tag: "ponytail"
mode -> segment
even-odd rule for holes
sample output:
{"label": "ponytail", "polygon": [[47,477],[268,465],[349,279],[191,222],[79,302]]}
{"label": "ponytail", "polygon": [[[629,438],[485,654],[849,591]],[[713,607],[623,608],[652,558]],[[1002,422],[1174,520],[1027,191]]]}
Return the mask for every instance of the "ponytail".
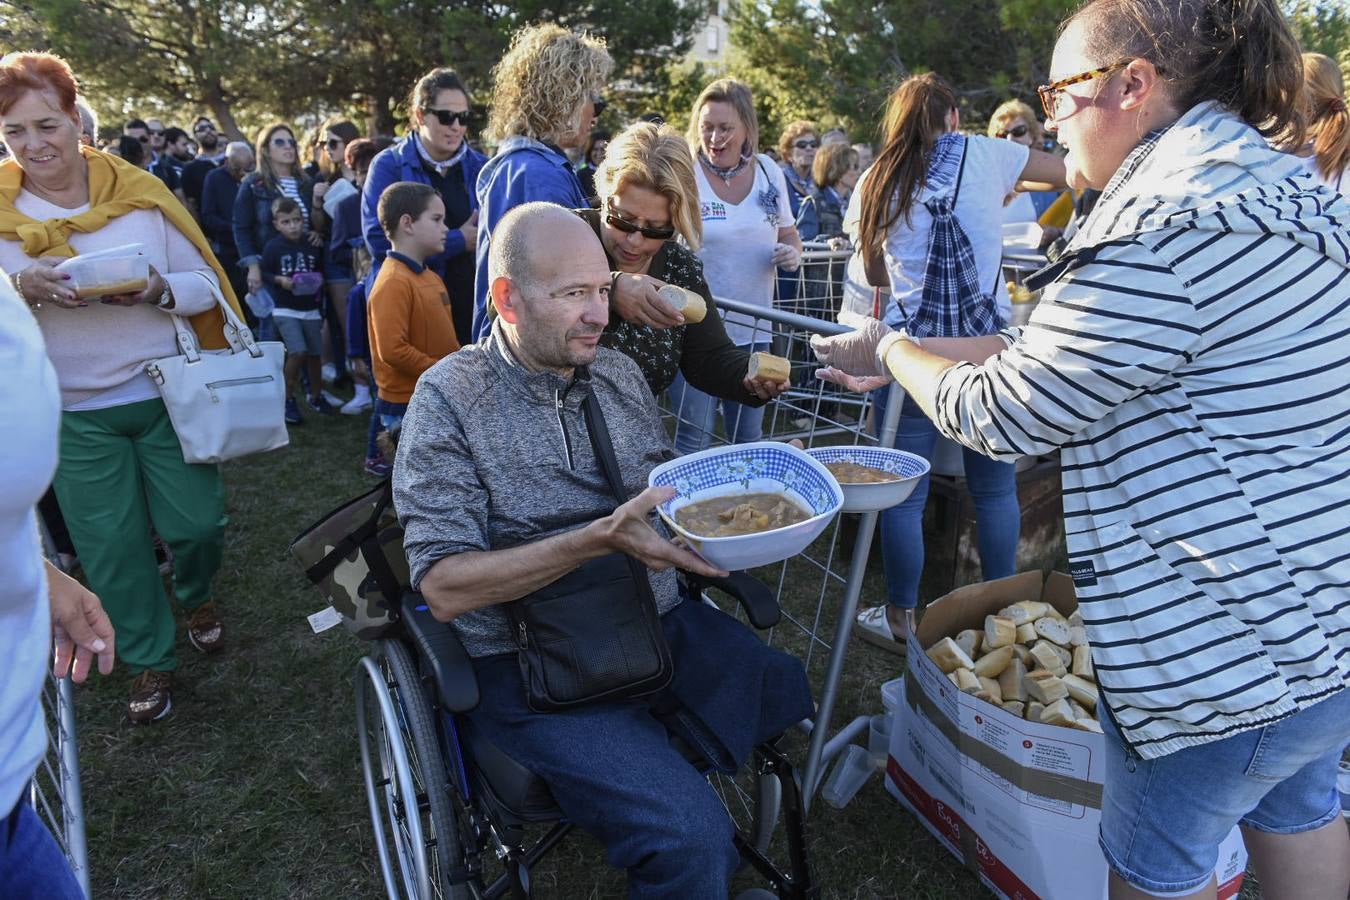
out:
{"label": "ponytail", "polygon": [[1299,46],[1275,0],[1088,0],[1066,23],[1083,20],[1086,52],[1103,64],[1139,57],[1153,63],[1171,92],[1175,104],[1182,112],[1206,100],[1218,101],[1266,136],[1276,135],[1298,145],[1305,141],[1306,126],[1302,108],[1302,71]]}
{"label": "ponytail", "polygon": [[1335,181],[1350,165],[1350,118],[1344,96],[1344,81],[1338,65],[1327,56],[1317,53],[1305,53],[1302,58],[1309,132],[1312,137],[1316,168],[1325,181]]}
{"label": "ponytail", "polygon": [[910,221],[910,212],[918,194],[925,184],[929,157],[938,139],[946,130],[947,117],[957,106],[955,93],[940,76],[929,73],[906,79],[890,96],[883,121],[883,149],[868,172],[862,191],[860,215],[860,244],[865,253],[879,255],[884,247],[887,232],[902,216],[907,226]]}

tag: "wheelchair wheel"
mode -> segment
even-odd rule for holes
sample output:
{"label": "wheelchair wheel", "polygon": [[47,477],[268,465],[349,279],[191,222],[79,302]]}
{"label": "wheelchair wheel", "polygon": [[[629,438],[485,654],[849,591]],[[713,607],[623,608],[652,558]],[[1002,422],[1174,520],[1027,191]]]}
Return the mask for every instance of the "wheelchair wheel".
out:
{"label": "wheelchair wheel", "polygon": [[715,773],[709,776],[709,781],[719,796],[731,819],[736,830],[749,846],[762,853],[766,853],[778,823],[782,794],[782,785],[777,774],[759,769],[757,759],[752,759],[751,767],[738,772],[735,777]]}
{"label": "wheelchair wheel", "polygon": [[457,835],[435,723],[411,654],[398,640],[380,641],[375,658],[363,658],[357,678],[357,716],[367,794],[386,890],[390,898],[452,898],[460,900],[469,896],[463,885],[450,885],[451,859],[459,857]]}

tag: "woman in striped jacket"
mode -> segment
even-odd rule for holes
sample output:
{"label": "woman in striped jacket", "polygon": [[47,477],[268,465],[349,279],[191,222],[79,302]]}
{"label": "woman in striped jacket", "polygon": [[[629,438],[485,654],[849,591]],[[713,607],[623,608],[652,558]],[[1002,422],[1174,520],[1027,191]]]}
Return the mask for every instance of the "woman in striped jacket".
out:
{"label": "woman in striped jacket", "polygon": [[815,341],[828,378],[866,388],[894,376],[944,434],[997,460],[1060,449],[1070,563],[1104,700],[1099,711],[1109,748],[1100,840],[1112,870],[1112,896],[1214,896],[1212,873],[1220,840],[1240,822],[1266,897],[1344,898],[1350,885],[1350,846],[1335,787],[1337,764],[1350,736],[1350,281],[1350,204],[1308,176],[1297,158],[1270,149],[1263,134],[1299,135],[1300,54],[1274,0],[1091,0],[1065,24],[1053,58],[1054,82],[1040,89],[1048,117],[1067,149],[1070,185],[1103,189],[1101,200],[1060,261],[1042,274],[1045,296],[1028,326],[985,338],[915,340],[871,320],[851,335]]}

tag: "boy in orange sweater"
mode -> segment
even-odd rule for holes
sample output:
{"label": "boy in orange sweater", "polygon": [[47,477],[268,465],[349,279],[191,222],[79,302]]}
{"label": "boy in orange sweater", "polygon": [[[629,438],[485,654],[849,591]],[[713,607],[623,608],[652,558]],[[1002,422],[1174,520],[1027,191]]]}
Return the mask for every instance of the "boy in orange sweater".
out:
{"label": "boy in orange sweater", "polygon": [[423,265],[426,259],[442,252],[448,230],[444,221],[446,208],[439,194],[429,185],[400,181],[386,188],[378,202],[378,218],[392,246],[371,288],[368,306],[368,326],[372,368],[377,388],[375,411],[386,431],[398,429],[419,376],[443,357],[459,349],[451,313],[450,300],[441,277]]}

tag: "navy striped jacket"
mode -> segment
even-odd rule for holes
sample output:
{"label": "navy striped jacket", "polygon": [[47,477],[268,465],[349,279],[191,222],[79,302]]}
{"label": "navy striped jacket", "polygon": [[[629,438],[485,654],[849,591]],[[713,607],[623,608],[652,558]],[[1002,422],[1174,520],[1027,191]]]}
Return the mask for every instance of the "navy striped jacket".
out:
{"label": "navy striped jacket", "polygon": [[1346,688],[1350,667],[1350,204],[1306,175],[1300,160],[1273,151],[1255,130],[1215,104],[1205,102],[1141,145],[1128,159],[1075,239],[1027,327],[1003,332],[1010,347],[983,365],[958,364],[939,382],[937,425],[946,435],[1000,460],[1061,449],[1066,530],[1071,566],[1104,699],[1133,749],[1149,759],[1270,723]]}

